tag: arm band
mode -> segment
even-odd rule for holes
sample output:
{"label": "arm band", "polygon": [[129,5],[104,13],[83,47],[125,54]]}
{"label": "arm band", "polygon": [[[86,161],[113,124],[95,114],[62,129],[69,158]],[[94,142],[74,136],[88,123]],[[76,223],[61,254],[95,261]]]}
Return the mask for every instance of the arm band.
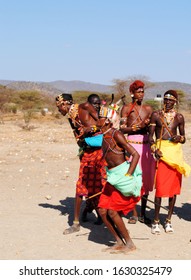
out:
{"label": "arm band", "polygon": [[156,124],[154,123],[150,123],[149,126],[156,126]]}

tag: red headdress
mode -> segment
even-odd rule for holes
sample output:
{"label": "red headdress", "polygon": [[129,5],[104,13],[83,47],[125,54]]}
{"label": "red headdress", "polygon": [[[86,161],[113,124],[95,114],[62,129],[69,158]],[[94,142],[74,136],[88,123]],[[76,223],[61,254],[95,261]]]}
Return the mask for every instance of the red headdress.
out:
{"label": "red headdress", "polygon": [[135,80],[131,85],[130,84],[129,91],[134,93],[137,89],[142,88],[144,88],[144,83],[143,82],[139,80]]}

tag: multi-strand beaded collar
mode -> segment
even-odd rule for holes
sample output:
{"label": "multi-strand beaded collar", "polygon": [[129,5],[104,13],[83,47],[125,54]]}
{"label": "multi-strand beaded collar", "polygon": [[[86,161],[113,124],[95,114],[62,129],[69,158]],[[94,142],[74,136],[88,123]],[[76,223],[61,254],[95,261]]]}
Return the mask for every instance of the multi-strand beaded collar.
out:
{"label": "multi-strand beaded collar", "polygon": [[162,113],[166,121],[167,125],[168,125],[173,121],[176,114],[176,111],[173,109],[169,110],[171,111],[166,112],[163,110],[162,109]]}

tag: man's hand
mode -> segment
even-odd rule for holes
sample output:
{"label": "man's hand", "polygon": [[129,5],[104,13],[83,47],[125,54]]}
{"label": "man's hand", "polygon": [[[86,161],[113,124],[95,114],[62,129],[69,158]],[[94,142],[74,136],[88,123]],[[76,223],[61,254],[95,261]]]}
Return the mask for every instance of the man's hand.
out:
{"label": "man's hand", "polygon": [[154,153],[156,159],[159,160],[160,160],[160,159],[163,155],[161,151],[158,149],[156,149]]}
{"label": "man's hand", "polygon": [[182,137],[179,135],[175,135],[171,137],[170,141],[174,142],[175,143],[183,142],[181,141]]}

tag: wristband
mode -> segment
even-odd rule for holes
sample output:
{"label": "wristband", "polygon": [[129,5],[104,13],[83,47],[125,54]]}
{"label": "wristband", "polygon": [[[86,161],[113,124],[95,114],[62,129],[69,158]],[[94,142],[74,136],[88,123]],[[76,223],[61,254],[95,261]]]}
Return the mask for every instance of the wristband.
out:
{"label": "wristband", "polygon": [[93,132],[96,132],[97,130],[97,126],[95,125],[94,124],[91,128]]}
{"label": "wristband", "polygon": [[185,139],[185,137],[181,135],[180,136],[180,141],[178,142],[183,143],[184,143]]}
{"label": "wristband", "polygon": [[130,177],[132,177],[132,175],[127,172],[125,175],[125,176]]}
{"label": "wristband", "polygon": [[151,148],[152,153],[154,153],[156,150],[156,146],[157,145],[153,144],[152,143]]}

